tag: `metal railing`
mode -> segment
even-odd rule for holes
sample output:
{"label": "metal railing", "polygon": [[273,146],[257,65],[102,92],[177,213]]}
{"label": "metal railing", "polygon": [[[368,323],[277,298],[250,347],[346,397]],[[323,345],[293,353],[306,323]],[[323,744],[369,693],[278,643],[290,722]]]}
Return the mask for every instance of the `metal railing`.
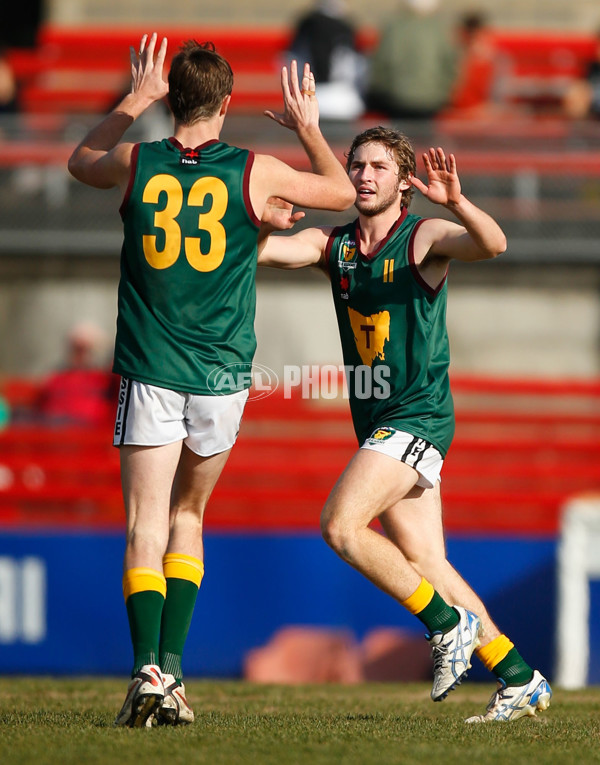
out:
{"label": "metal railing", "polygon": [[[505,262],[600,263],[600,122],[571,123],[561,120],[529,120],[499,124],[466,122],[410,123],[396,125],[412,138],[418,157],[425,148],[440,145],[455,153],[464,193],[498,220],[508,234],[509,248]],[[120,202],[118,191],[100,192],[77,183],[69,175],[65,164],[74,146],[97,117],[91,115],[62,117],[26,115],[3,116],[0,122],[0,255],[70,254],[118,256],[122,230],[117,210]],[[297,166],[309,166],[294,136],[263,117],[231,116],[222,138],[255,150],[272,153]],[[364,119],[356,122],[323,124],[324,132],[342,161],[353,136],[369,125]],[[127,137],[132,140],[143,140],[169,134],[170,121],[157,113],[131,127]],[[303,225],[339,220],[339,216],[309,212]],[[432,206],[415,195],[412,209],[419,214],[432,215]]]}

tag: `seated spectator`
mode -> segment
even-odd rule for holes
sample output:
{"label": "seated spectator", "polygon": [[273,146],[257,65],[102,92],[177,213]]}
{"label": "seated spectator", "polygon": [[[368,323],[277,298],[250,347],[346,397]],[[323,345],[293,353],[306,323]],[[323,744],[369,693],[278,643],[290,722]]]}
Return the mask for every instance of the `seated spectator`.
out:
{"label": "seated spectator", "polygon": [[356,43],[356,31],[347,16],[347,8],[345,0],[318,0],[312,9],[297,22],[287,58],[310,63],[317,85],[320,117],[324,119],[353,120],[364,112],[364,104],[360,95],[365,66],[364,58],[358,50]]}
{"label": "seated spectator", "polygon": [[33,48],[37,43],[38,31],[46,16],[46,3],[42,0],[22,0],[18,2],[11,2],[4,0],[0,5],[0,44],[6,47],[27,48]]}
{"label": "seated spectator", "polygon": [[457,78],[454,85],[446,114],[453,116],[474,118],[484,118],[493,116],[498,112],[497,89],[501,78],[502,60],[495,46],[489,29],[482,14],[475,12],[468,12],[461,18],[457,32],[461,52]]}
{"label": "seated spectator", "polygon": [[596,47],[595,56],[588,65],[582,79],[574,81],[566,93],[563,102],[563,108],[566,115],[572,119],[585,119],[589,118],[600,119],[600,28],[596,35]]}
{"label": "seated spectator", "polygon": [[109,370],[106,364],[107,336],[96,325],[89,323],[81,323],[74,326],[67,338],[67,356],[64,366],[50,375],[42,385],[35,406],[35,415],[46,422],[54,424],[71,424],[94,425],[103,424],[110,421],[114,413],[118,380]]}
{"label": "seated spectator", "polygon": [[378,45],[371,55],[366,101],[368,109],[381,112],[392,118],[429,120],[434,117],[448,105],[456,78],[459,53],[457,42],[450,25],[438,12],[439,0],[403,0],[402,8],[384,24]]}
{"label": "seated spectator", "polygon": [[8,113],[15,113],[17,110],[17,85],[14,73],[5,51],[0,48],[0,115]]}

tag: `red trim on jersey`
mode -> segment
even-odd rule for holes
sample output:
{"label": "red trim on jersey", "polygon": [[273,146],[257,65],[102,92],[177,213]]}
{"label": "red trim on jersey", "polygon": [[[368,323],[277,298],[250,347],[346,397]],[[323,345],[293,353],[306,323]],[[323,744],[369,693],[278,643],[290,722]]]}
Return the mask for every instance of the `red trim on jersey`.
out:
{"label": "red trim on jersey", "polygon": [[250,197],[250,175],[253,164],[254,163],[255,155],[253,151],[249,151],[243,177],[243,196],[247,212],[251,220],[255,225],[260,226],[261,221],[256,214],[253,208]]}
{"label": "red trim on jersey", "polygon": [[360,244],[361,240],[359,219],[356,220],[356,238],[358,250],[361,257],[366,260],[369,261],[373,259],[387,243],[391,237],[398,229],[402,225],[408,214],[408,210],[406,207],[402,207],[400,216],[394,223],[386,235],[382,240],[374,251],[368,254],[363,254],[360,248]]}
{"label": "red trim on jersey", "polygon": [[427,293],[435,297],[440,292],[443,287],[448,275],[448,266],[444,275],[444,276],[436,288],[434,288],[425,281],[422,276],[415,261],[414,248],[414,241],[417,230],[426,219],[422,219],[415,225],[409,241],[408,252],[408,256],[409,266],[415,280]]}
{"label": "red trim on jersey", "polygon": [[212,144],[220,142],[217,139],[211,139],[193,148],[189,147],[183,147],[181,143],[174,137],[169,137],[169,142],[179,150],[183,152],[194,151],[198,151]]}
{"label": "red trim on jersey", "polygon": [[345,226],[338,226],[333,228],[329,235],[326,245],[324,253],[324,259],[326,270],[331,280],[332,272],[332,268],[330,264],[330,258],[334,240],[337,236],[339,232]]}
{"label": "red trim on jersey", "polygon": [[130,161],[130,174],[127,187],[121,204],[119,208],[119,213],[122,219],[125,213],[125,209],[129,200],[133,186],[137,165],[137,161],[139,152],[140,144],[138,143],[133,146]]}

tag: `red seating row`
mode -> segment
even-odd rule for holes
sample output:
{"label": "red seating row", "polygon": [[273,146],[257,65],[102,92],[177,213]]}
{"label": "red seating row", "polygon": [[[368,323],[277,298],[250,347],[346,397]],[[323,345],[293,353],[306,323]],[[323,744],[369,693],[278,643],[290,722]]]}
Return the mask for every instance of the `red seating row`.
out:
{"label": "red seating row", "polygon": [[[34,51],[14,50],[8,53],[21,85],[20,100],[23,111],[35,113],[104,112],[128,87],[128,48],[137,44],[144,30],[138,27],[105,28],[101,27],[63,27],[47,24],[41,28],[37,47]],[[493,34],[497,49],[505,62],[504,96],[507,100],[536,106],[556,99],[567,80],[581,75],[587,62],[594,57],[595,43],[592,35],[556,32],[497,30]],[[198,26],[194,27],[160,29],[160,34],[168,37],[171,55],[184,39],[211,40],[232,65],[236,80],[231,110],[255,112],[280,101],[279,70],[282,55],[290,41],[291,30],[280,27],[245,28],[225,27],[218,28]],[[359,45],[366,53],[376,44],[377,30],[366,28],[359,33]]]}
{"label": "red seating row", "polygon": [[[443,472],[443,494],[447,530],[457,533],[556,534],[562,508],[568,497],[585,492],[600,492],[600,382],[572,383],[497,381],[461,377],[454,381],[457,409],[457,433]],[[207,528],[237,531],[317,530],[320,507],[356,447],[346,404],[288,399],[275,395],[248,403],[239,440],[211,500],[207,516]],[[123,527],[117,450],[111,446],[110,422],[104,427],[94,430],[74,427],[60,428],[33,424],[11,425],[0,434],[0,527]]]}

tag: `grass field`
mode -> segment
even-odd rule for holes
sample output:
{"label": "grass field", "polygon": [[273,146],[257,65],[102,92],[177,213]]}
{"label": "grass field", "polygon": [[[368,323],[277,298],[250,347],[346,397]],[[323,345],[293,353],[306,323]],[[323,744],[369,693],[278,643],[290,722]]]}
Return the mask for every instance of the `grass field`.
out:
{"label": "grass field", "polygon": [[101,679],[4,678],[0,680],[0,762],[5,765],[30,764],[81,765],[85,763],[180,765],[246,765],[382,765],[397,763],[437,765],[502,763],[506,765],[581,764],[600,762],[600,686],[576,692],[556,691],[550,709],[537,717],[508,724],[464,725],[463,718],[484,710],[493,685],[465,684],[440,705],[429,701],[427,685],[369,684],[354,686],[262,686],[240,682],[189,681],[186,693],[196,712],[196,723],[187,727],[133,730],[112,728],[112,721],[122,702],[126,685],[125,680]]}

